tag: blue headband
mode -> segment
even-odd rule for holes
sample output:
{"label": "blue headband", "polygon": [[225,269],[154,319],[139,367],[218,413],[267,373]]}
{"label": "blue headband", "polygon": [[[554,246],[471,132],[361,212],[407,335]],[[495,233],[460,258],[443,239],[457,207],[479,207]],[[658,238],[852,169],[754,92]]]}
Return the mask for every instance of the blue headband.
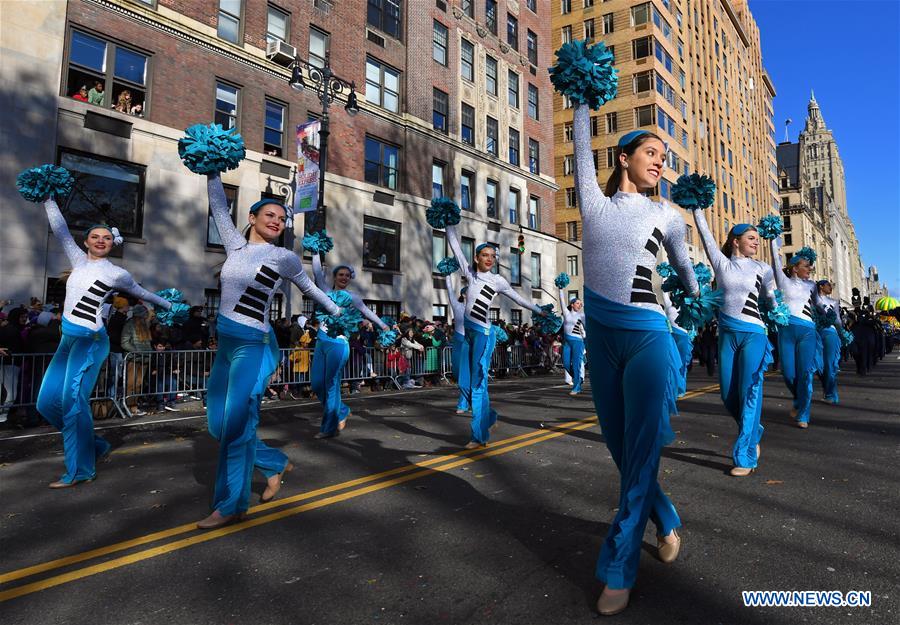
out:
{"label": "blue headband", "polygon": [[735,224],[732,229],[733,234],[736,236],[741,236],[746,232],[751,229],[755,229],[755,225],[744,223],[739,224]]}
{"label": "blue headband", "polygon": [[286,226],[292,227],[293,215],[293,211],[277,199],[269,198],[263,198],[255,203],[250,207],[249,212],[256,215],[263,206],[271,204],[281,207],[285,212],[286,222]]}
{"label": "blue headband", "polygon": [[820,287],[826,284],[831,284],[829,280],[825,279],[824,279],[817,281],[816,285]]}
{"label": "blue headband", "polygon": [[476,247],[475,252],[476,256],[482,250],[489,247],[493,249],[494,249],[495,253],[497,252],[497,247],[495,244],[489,243],[482,243]]}
{"label": "blue headband", "polygon": [[339,265],[335,266],[332,272],[333,277],[335,277],[337,273],[340,269],[346,269],[350,274],[351,279],[355,279],[356,276],[354,268],[352,266],[344,264]]}
{"label": "blue headband", "polygon": [[649,131],[643,130],[636,130],[625,134],[619,140],[617,144],[617,148],[623,148],[625,147],[637,138],[645,134],[650,134]]}

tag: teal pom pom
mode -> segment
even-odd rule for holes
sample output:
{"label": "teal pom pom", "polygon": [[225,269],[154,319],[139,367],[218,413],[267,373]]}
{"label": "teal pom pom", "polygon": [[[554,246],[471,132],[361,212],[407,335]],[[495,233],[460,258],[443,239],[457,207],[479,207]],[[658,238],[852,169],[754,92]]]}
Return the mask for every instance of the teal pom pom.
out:
{"label": "teal pom pom", "polygon": [[555,286],[559,289],[563,289],[567,287],[570,283],[570,278],[567,273],[563,272],[556,277],[554,281]]}
{"label": "teal pom pom", "polygon": [[823,330],[835,325],[837,322],[837,315],[833,309],[829,308],[824,315],[818,313],[818,309],[814,309],[813,314],[813,319],[818,330]]}
{"label": "teal pom pom", "polygon": [[326,254],[332,250],[334,246],[333,239],[327,235],[325,230],[306,234],[302,240],[302,247],[307,251],[313,254]]}
{"label": "teal pom pom", "polygon": [[178,153],[186,167],[196,174],[215,174],[237,168],[241,160],[245,158],[246,152],[243,139],[234,129],[224,130],[220,124],[211,124],[207,126],[200,124],[196,124],[186,129],[186,136],[178,140]]}
{"label": "teal pom pom", "polygon": [[341,335],[348,336],[357,330],[363,319],[362,315],[354,305],[352,297],[348,292],[341,290],[333,290],[326,295],[341,309],[340,315],[333,315],[322,310],[317,310],[316,317],[319,321],[327,326],[327,336],[336,337]]}
{"label": "teal pom pom", "polygon": [[700,285],[710,285],[712,278],[712,271],[708,266],[701,262],[694,265],[695,278]]}
{"label": "teal pom pom", "polygon": [[532,320],[533,324],[539,327],[544,334],[554,334],[560,331],[563,324],[562,318],[553,311],[553,304],[546,304],[539,307],[547,314],[543,315],[532,313]]}
{"label": "teal pom pom", "polygon": [[773,309],[768,298],[763,298],[760,304],[760,310],[764,322],[770,334],[776,333],[779,327],[788,326],[790,318],[790,310],[783,302],[783,296],[781,291],[776,289],[774,293],[776,304]]}
{"label": "teal pom pom", "polygon": [[460,269],[459,263],[455,257],[446,257],[438,262],[438,272],[443,276],[451,275]]}
{"label": "teal pom pom", "polygon": [[689,333],[697,331],[713,318],[717,310],[721,307],[724,297],[722,292],[718,290],[713,290],[707,285],[701,285],[699,295],[688,294],[679,282],[677,287],[669,291],[672,303],[678,312],[676,319],[676,323]]}
{"label": "teal pom pom", "polygon": [[575,104],[585,104],[594,110],[616,97],[618,85],[618,70],[613,68],[614,56],[602,41],[590,46],[584,40],[578,40],[564,44],[556,53],[557,63],[549,69],[551,80],[557,92],[568,97]]}
{"label": "teal pom pom", "polygon": [[156,313],[156,317],[159,322],[165,326],[182,325],[187,322],[189,318],[190,306],[182,302],[174,302],[170,310],[159,309]]}
{"label": "teal pom pom", "polygon": [[16,186],[21,195],[30,202],[42,202],[49,198],[64,198],[70,194],[74,186],[74,180],[70,173],[64,168],[49,164],[28,169],[17,175]]}
{"label": "teal pom pom", "polygon": [[384,316],[380,318],[383,324],[384,323],[388,328],[392,328],[396,323],[396,322],[392,317],[388,316]]}
{"label": "teal pom pom", "polygon": [[673,201],[683,208],[690,210],[704,209],[710,207],[715,200],[716,185],[710,177],[695,173],[680,176],[672,188],[671,195]]}
{"label": "teal pom pom", "polygon": [[380,332],[378,337],[378,341],[381,346],[386,348],[391,346],[395,344],[399,338],[399,334],[396,330],[392,330],[384,330]]}
{"label": "teal pom pom", "polygon": [[172,288],[161,290],[156,292],[156,294],[163,299],[172,303],[183,302],[183,295],[181,291],[177,289]]}
{"label": "teal pom pom", "polygon": [[850,345],[854,340],[854,335],[849,331],[845,329],[841,328],[838,331],[841,342],[842,347],[846,347]]}
{"label": "teal pom pom", "polygon": [[426,211],[426,219],[429,225],[437,229],[443,229],[450,225],[456,225],[460,223],[460,209],[456,203],[450,198],[442,197],[432,199],[430,207]]}
{"label": "teal pom pom", "polygon": [[496,324],[492,324],[495,331],[495,339],[497,343],[504,343],[508,341],[509,337],[507,333],[504,328]]}
{"label": "teal pom pom", "polygon": [[757,226],[757,230],[762,239],[771,240],[775,239],[782,234],[784,227],[783,219],[779,216],[770,214],[763,217]]}
{"label": "teal pom pom", "polygon": [[807,247],[803,247],[792,256],[790,260],[790,264],[796,264],[799,260],[804,259],[808,261],[810,265],[814,265],[817,259],[817,255],[815,251],[811,248]]}
{"label": "teal pom pom", "polygon": [[656,270],[659,275],[664,279],[668,278],[677,274],[676,270],[668,262],[664,262],[657,265]]}

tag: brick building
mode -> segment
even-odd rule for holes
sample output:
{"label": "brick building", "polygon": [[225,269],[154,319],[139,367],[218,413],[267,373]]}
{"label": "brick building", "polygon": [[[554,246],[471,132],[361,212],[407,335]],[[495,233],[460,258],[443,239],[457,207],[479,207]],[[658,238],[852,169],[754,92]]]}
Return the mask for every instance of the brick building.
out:
{"label": "brick building", "polygon": [[[127,240],[117,260],[150,289],[179,286],[191,302],[217,309],[217,269],[225,258],[208,211],[204,180],[181,165],[175,144],[188,125],[213,121],[237,128],[246,141],[247,157],[239,168],[223,175],[237,225],[247,224],[247,208],[263,196],[285,196],[296,169],[294,127],[322,114],[316,94],[289,86],[293,54],[321,66],[327,54],[335,74],[355,84],[360,111],[353,117],[344,110],[345,92],[331,105],[324,220],[336,246],[325,262],[341,261],[358,267],[355,287],[379,314],[397,315],[402,309],[423,317],[445,316],[448,294],[432,270],[447,251],[442,233],[433,233],[423,214],[433,194],[452,196],[464,209],[464,247],[488,240],[500,248],[500,269],[525,296],[549,301],[555,267],[552,160],[552,105],[548,75],[549,1],[451,2],[423,0],[372,0],[367,3],[316,0],[61,0],[44,2],[5,2],[0,5],[0,52],[3,58],[0,104],[16,122],[0,129],[5,151],[0,157],[2,217],[0,232],[0,296],[19,300],[33,294],[52,300],[61,298],[60,274],[68,268],[61,250],[46,229],[42,211],[21,200],[11,182],[21,169],[46,162],[62,164],[77,174],[77,189],[64,211],[74,234],[89,223],[104,221],[120,228]],[[274,315],[310,308],[294,290],[273,305]],[[296,232],[282,243],[298,251],[304,221],[297,219]],[[493,315],[516,319],[523,315],[502,302]],[[525,239],[525,258],[514,252],[520,233]],[[83,85],[90,91],[87,103],[75,97]]]}

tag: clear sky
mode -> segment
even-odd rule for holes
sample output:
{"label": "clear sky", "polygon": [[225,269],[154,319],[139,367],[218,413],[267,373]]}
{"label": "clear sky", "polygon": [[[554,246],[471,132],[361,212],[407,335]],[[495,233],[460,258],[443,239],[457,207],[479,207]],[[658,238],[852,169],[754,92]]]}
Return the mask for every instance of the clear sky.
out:
{"label": "clear sky", "polygon": [[807,106],[812,88],[827,127],[833,131],[845,168],[848,210],[856,229],[864,266],[877,265],[881,282],[886,282],[893,297],[900,297],[900,2],[896,0],[749,0],[750,9],[760,29],[763,62],[776,87],[775,112],[776,142],[784,141],[784,120],[789,117],[794,122],[789,126],[790,140],[796,142],[807,114]]}

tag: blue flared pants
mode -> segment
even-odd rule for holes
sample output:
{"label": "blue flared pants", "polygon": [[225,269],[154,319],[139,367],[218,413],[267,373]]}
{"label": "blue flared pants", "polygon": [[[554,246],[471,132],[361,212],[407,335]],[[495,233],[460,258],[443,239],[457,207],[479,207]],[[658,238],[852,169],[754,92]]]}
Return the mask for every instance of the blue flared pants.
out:
{"label": "blue flared pants", "polygon": [[789,324],[778,329],[778,344],[782,375],[785,383],[793,398],[793,406],[797,413],[797,421],[809,423],[814,373],[820,368],[817,362],[818,335],[813,323],[791,316]]}
{"label": "blue flared pants", "polygon": [[351,409],[342,402],[341,391],[342,371],[349,358],[349,344],[345,339],[329,337],[325,332],[319,332],[313,356],[311,375],[311,387],[322,404],[323,414],[320,432],[328,434],[332,434],[337,430],[339,423],[348,417]]}
{"label": "blue flared pants", "polygon": [[581,392],[583,383],[582,374],[582,364],[584,360],[585,346],[583,339],[570,335],[565,335],[562,355],[564,368],[572,378],[573,382],[573,387],[572,392],[577,393]]}
{"label": "blue flared pants", "polygon": [[469,410],[471,406],[471,387],[469,353],[469,346],[464,333],[454,332],[452,340],[451,362],[452,374],[457,384],[459,391],[459,395],[457,405],[457,410]]}
{"label": "blue flared pants", "polygon": [[821,380],[823,387],[825,400],[837,404],[839,400],[836,378],[840,370],[841,350],[841,341],[838,332],[835,327],[831,326],[824,329],[819,332],[823,346],[823,358]]}
{"label": "blue flared pants", "polygon": [[62,322],[62,336],[61,341],[45,373],[37,399],[37,409],[42,416],[62,433],[66,471],[60,481],[69,483],[92,479],[96,476],[95,460],[107,453],[111,446],[108,442],[94,433],[93,420],[89,399],[109,350],[109,339],[104,327],[95,332],[69,322],[64,318]]}
{"label": "blue flared pants", "polygon": [[488,442],[490,435],[490,428],[496,423],[498,415],[491,407],[488,392],[489,373],[492,354],[496,343],[496,333],[493,325],[489,328],[483,328],[477,324],[466,321],[466,339],[469,349],[468,359],[470,371],[469,392],[472,412],[471,429],[471,440],[484,444]]}

